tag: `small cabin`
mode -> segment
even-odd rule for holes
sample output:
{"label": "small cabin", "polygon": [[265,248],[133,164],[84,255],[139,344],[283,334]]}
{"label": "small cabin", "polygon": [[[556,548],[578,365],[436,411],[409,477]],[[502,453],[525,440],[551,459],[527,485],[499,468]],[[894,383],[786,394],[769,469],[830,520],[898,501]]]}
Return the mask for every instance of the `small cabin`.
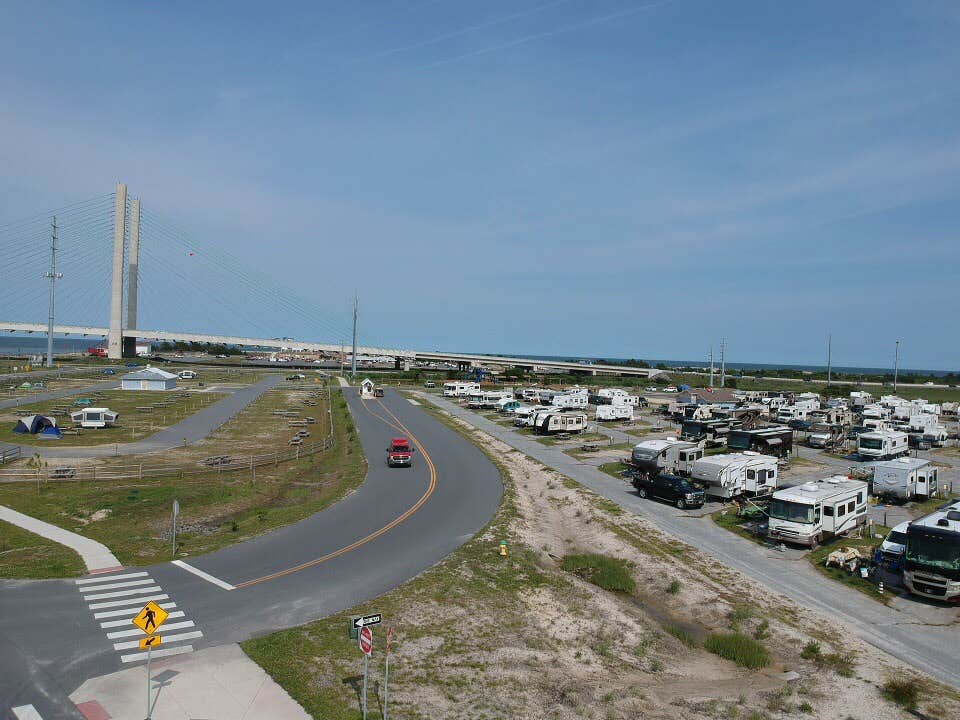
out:
{"label": "small cabin", "polygon": [[134,372],[121,376],[121,389],[125,391],[131,390],[144,391],[163,391],[176,389],[178,376],[155,367],[148,366]]}

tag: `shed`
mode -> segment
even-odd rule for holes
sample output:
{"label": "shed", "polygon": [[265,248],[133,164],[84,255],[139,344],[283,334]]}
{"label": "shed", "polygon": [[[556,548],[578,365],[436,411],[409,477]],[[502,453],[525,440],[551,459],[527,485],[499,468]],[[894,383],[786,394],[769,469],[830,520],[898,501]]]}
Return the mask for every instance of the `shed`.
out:
{"label": "shed", "polygon": [[369,378],[365,378],[360,385],[360,394],[361,398],[370,398],[374,397],[374,393],[375,385]]}
{"label": "shed", "polygon": [[149,366],[122,376],[121,381],[121,390],[155,391],[174,390],[177,385],[177,376],[157,368]]}

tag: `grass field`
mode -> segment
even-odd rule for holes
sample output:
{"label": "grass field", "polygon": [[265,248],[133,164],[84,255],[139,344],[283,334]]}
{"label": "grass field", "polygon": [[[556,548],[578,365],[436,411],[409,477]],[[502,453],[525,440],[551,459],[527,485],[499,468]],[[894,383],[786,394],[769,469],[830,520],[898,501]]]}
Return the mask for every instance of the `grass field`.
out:
{"label": "grass field", "polygon": [[[820,573],[840,583],[857,590],[880,602],[887,603],[895,595],[888,589],[884,595],[880,595],[875,584],[866,579],[861,578],[859,572],[851,573],[844,569],[833,565],[826,567],[825,562],[830,553],[843,547],[855,548],[861,551],[865,560],[869,559],[874,548],[882,542],[881,538],[873,538],[865,536],[861,538],[834,538],[808,554],[807,559]],[[885,537],[891,528],[878,525],[874,527],[874,533]]]}
{"label": "grass field", "polygon": [[86,569],[80,557],[72,550],[8,523],[0,521],[0,578],[18,578],[31,579],[55,577],[70,577],[84,574]]}
{"label": "grass field", "polygon": [[[144,481],[51,482],[42,485],[38,494],[36,483],[0,484],[0,503],[102,542],[110,548],[124,564],[142,565],[171,558],[170,507],[175,498],[182,506],[178,536],[178,556],[192,556],[245,540],[274,528],[300,520],[330,505],[362,482],[367,467],[345,401],[339,393],[333,393],[333,411],[336,443],[331,450],[290,462],[256,469],[255,476],[248,470]],[[277,428],[285,448],[289,430],[284,424]],[[0,560],[0,573],[9,575],[16,569]],[[243,427],[225,430],[227,434],[244,432]],[[324,406],[317,416],[327,414]]]}

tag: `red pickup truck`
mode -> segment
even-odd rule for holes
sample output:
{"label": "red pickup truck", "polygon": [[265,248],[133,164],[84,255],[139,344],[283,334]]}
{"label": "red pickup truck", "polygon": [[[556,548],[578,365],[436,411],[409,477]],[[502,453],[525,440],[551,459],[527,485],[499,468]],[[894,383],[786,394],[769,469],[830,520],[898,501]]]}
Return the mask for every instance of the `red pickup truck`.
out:
{"label": "red pickup truck", "polygon": [[389,467],[410,467],[412,464],[412,455],[414,450],[407,438],[401,437],[391,439],[391,446],[387,449],[388,455],[387,463]]}

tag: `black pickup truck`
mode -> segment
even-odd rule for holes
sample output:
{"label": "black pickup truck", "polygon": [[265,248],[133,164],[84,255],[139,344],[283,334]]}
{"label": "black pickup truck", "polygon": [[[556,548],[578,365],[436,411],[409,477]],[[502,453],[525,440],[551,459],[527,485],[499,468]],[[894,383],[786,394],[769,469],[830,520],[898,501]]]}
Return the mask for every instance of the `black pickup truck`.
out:
{"label": "black pickup truck", "polygon": [[666,500],[681,509],[697,507],[701,507],[705,501],[705,492],[689,480],[680,476],[661,474],[651,477],[640,472],[633,475],[633,484],[641,498],[651,497]]}

